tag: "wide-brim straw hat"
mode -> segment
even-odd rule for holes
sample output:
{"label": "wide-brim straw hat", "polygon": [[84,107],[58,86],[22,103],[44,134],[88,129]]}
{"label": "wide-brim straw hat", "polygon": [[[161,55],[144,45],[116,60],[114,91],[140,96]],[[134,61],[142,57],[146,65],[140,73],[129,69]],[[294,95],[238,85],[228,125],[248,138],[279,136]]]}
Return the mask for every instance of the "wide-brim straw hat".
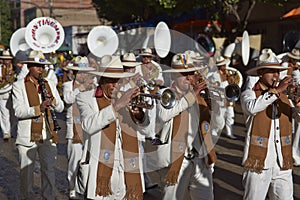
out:
{"label": "wide-brim straw hat", "polygon": [[12,57],[9,50],[5,50],[2,52],[2,56],[1,54],[0,59],[5,59],[10,60],[14,58]]}
{"label": "wide-brim straw hat", "polygon": [[295,48],[293,49],[292,50],[292,51],[288,53],[287,52],[287,56],[291,58],[296,60],[300,60],[300,49],[296,48]]}
{"label": "wide-brim straw hat", "polygon": [[106,55],[101,58],[101,62],[99,67],[96,71],[92,71],[88,72],[90,74],[103,77],[114,78],[125,78],[130,77],[134,75],[134,73],[126,72],[124,72],[123,66],[119,56],[116,56]]}
{"label": "wide-brim straw hat", "polygon": [[28,60],[26,61],[22,61],[22,63],[24,63],[28,64],[33,63],[43,65],[49,65],[52,63],[47,60],[42,52],[43,51],[39,51],[33,50],[29,53]]}
{"label": "wide-brim straw hat", "polygon": [[227,65],[231,62],[230,61],[229,59],[225,59],[223,56],[219,56],[216,60],[216,66],[220,66]]}
{"label": "wide-brim straw hat", "polygon": [[202,68],[196,67],[195,67],[193,63],[193,59],[191,58],[189,58],[189,56],[185,54],[177,54],[173,56],[171,64],[171,68],[162,72],[167,73],[178,73],[191,72],[200,70]]}
{"label": "wide-brim straw hat", "polygon": [[74,61],[74,63],[70,62],[66,67],[68,69],[80,71],[92,71],[97,69],[90,67],[89,66],[88,58],[86,56],[82,57],[81,56],[77,56]]}
{"label": "wide-brim straw hat", "polygon": [[149,48],[144,48],[146,49],[142,49],[141,53],[138,55],[143,56],[149,56],[153,57],[155,55],[152,54],[152,50]]}
{"label": "wide-brim straw hat", "polygon": [[122,62],[123,66],[128,67],[135,67],[142,64],[141,62],[137,62],[136,59],[135,55],[132,53],[127,53],[123,55]]}
{"label": "wide-brim straw hat", "polygon": [[258,59],[257,64],[256,66],[246,71],[247,74],[253,76],[258,76],[257,71],[260,69],[272,69],[285,70],[289,68],[286,66],[281,65],[280,61],[272,51],[271,49],[263,49],[261,54]]}

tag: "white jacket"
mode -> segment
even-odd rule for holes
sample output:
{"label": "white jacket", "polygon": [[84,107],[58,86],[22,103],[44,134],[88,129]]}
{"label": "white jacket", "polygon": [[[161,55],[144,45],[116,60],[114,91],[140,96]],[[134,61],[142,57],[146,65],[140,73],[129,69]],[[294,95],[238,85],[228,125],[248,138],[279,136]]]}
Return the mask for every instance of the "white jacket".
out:
{"label": "white jacket", "polygon": [[[31,122],[33,117],[35,117],[35,112],[34,107],[30,107],[26,91],[24,80],[24,78],[19,80],[13,84],[12,92],[13,108],[15,112],[15,115],[18,119],[17,136],[16,140],[16,144],[20,144],[26,146],[31,146],[35,143],[31,142],[30,143],[31,135]],[[63,102],[60,97],[55,85],[50,81],[48,80],[49,85],[54,98],[55,98],[56,102],[54,106],[54,110],[57,112],[62,112],[64,108],[64,106]]]}

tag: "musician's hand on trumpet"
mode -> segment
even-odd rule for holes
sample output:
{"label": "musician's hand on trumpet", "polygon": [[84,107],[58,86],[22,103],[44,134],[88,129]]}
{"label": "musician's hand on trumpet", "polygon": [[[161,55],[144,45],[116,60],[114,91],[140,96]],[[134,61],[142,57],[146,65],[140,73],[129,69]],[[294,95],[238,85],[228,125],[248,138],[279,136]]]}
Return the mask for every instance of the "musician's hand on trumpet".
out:
{"label": "musician's hand on trumpet", "polygon": [[279,94],[286,91],[289,86],[294,84],[293,79],[293,77],[288,76],[286,77],[280,81],[279,82],[278,86],[276,86],[277,82],[276,78],[275,80],[274,78],[273,81],[272,87],[276,89]]}
{"label": "musician's hand on trumpet", "polygon": [[[122,108],[126,107],[129,103],[129,102],[140,94],[140,88],[136,86],[136,87],[128,89],[127,91],[120,93],[118,91],[114,91],[112,96],[115,98],[112,98],[112,103],[115,110],[118,111]],[[121,94],[120,98],[117,97],[116,93]]]}

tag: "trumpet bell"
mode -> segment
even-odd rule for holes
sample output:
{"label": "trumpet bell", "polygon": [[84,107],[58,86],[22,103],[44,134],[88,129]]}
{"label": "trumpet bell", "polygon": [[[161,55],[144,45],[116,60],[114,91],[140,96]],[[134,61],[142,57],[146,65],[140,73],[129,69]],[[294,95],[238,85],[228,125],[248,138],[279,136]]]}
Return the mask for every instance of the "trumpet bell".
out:
{"label": "trumpet bell", "polygon": [[173,107],[174,107],[176,100],[176,96],[174,92],[170,89],[166,89],[166,91],[165,89],[161,95],[160,100],[160,101],[161,104],[164,108],[169,109]]}
{"label": "trumpet bell", "polygon": [[154,45],[156,52],[157,53],[159,57],[163,58],[167,56],[170,50],[171,46],[171,36],[170,31],[166,23],[164,22],[159,22],[155,29],[154,38]]}
{"label": "trumpet bell", "polygon": [[92,54],[93,54],[98,57],[101,57],[105,55],[113,55],[116,51],[119,45],[119,41],[118,37],[116,33],[111,27],[105,26],[95,26],[89,33],[87,39],[87,45]]}
{"label": "trumpet bell", "polygon": [[64,30],[61,24],[56,20],[52,18],[48,17],[39,17],[41,18],[36,18],[34,19],[26,26],[25,39],[30,48],[34,50],[41,51],[44,53],[50,53],[57,50],[63,43],[65,36]]}
{"label": "trumpet bell", "polygon": [[240,87],[236,84],[229,84],[229,85],[225,87],[225,98],[230,102],[234,102],[238,100],[240,96],[241,92]]}

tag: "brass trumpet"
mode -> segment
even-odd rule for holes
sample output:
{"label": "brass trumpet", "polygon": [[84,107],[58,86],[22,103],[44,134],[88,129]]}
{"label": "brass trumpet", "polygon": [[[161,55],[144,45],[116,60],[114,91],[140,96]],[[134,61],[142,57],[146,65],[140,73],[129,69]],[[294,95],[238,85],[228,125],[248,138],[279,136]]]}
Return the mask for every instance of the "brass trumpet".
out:
{"label": "brass trumpet", "polygon": [[[172,108],[175,104],[176,96],[174,92],[170,89],[165,89],[162,94],[155,94],[141,93],[130,102],[130,106],[135,107],[143,108],[148,109],[152,109],[154,105],[153,101],[155,100],[155,99],[160,101],[160,103],[164,108],[168,109]],[[149,101],[150,99],[150,103]]]}

